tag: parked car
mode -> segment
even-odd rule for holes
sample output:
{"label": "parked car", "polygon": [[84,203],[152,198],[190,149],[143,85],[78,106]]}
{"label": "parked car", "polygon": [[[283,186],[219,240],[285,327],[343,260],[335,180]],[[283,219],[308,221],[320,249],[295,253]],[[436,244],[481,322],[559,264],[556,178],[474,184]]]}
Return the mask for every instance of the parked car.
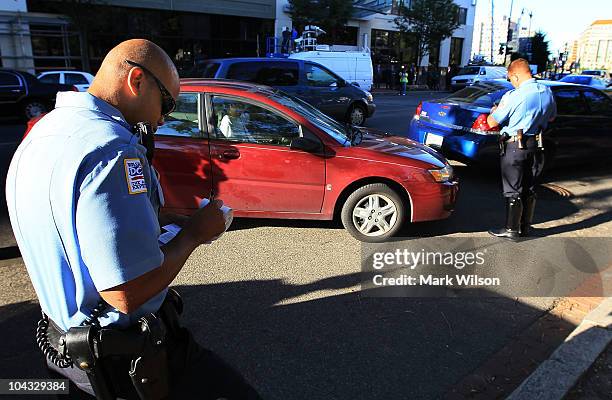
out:
{"label": "parked car", "polygon": [[[418,107],[409,127],[408,137],[420,143],[426,144],[442,152],[446,157],[470,164],[493,164],[499,162],[497,128],[490,128],[486,121],[492,106],[499,102],[504,93],[513,88],[511,84],[502,80],[480,83],[464,89],[442,99],[422,102]],[[558,164],[590,162],[597,158],[608,159],[612,153],[612,100],[601,91],[585,86],[549,81],[540,81],[552,90],[557,107],[558,116],[544,134],[545,164],[548,169],[553,161]]]}
{"label": "parked car", "polygon": [[611,77],[609,72],[605,70],[585,70],[581,72],[581,75],[589,75],[598,77],[602,79],[608,83],[610,83],[610,79]]}
{"label": "parked car", "polygon": [[560,80],[565,77],[570,75],[570,73],[568,72],[560,72],[562,73],[557,73],[552,75],[550,79],[551,80],[557,81]]}
{"label": "parked car", "polygon": [[564,82],[588,86],[601,90],[607,90],[608,86],[609,86],[604,79],[602,79],[596,76],[588,75],[568,75],[560,80],[560,82]]}
{"label": "parked car", "polygon": [[457,75],[451,79],[451,90],[456,91],[479,82],[503,78],[505,78],[508,70],[504,67],[490,66],[467,66],[460,69]]}
{"label": "parked car", "polygon": [[458,186],[452,168],[442,156],[433,149],[404,138],[340,124],[302,100],[269,87],[244,82],[211,80],[183,80],[176,109],[156,131],[154,163],[161,177],[166,209],[183,214],[193,213],[203,198],[210,196],[211,191],[235,210],[233,215],[240,217],[329,220],[339,216],[348,231],[359,240],[377,242],[386,240],[398,232],[406,220],[413,222],[443,219],[449,216],[454,207]]}
{"label": "parked car", "polygon": [[205,78],[221,78],[252,82],[274,87],[299,98],[309,103],[328,115],[338,120],[345,121],[357,126],[362,126],[368,117],[372,116],[376,108],[371,94],[347,82],[324,66],[310,61],[289,59],[251,58],[234,58],[228,59],[207,60],[187,75],[192,77]]}
{"label": "parked car", "polygon": [[304,51],[294,53],[289,56],[290,59],[296,59],[312,61],[324,66],[350,83],[368,91],[371,90],[373,82],[373,69],[371,57],[369,52],[351,51]]}
{"label": "parked car", "polygon": [[6,69],[0,69],[0,115],[7,117],[13,117],[24,118],[28,120],[50,110],[54,107],[56,94],[60,91],[76,91],[77,89],[71,85],[41,83],[35,76],[25,72]]}
{"label": "parked car", "polygon": [[44,83],[57,83],[70,85],[74,85],[78,90],[82,92],[87,90],[95,77],[92,74],[80,71],[69,71],[50,71],[41,73],[38,77],[39,80]]}

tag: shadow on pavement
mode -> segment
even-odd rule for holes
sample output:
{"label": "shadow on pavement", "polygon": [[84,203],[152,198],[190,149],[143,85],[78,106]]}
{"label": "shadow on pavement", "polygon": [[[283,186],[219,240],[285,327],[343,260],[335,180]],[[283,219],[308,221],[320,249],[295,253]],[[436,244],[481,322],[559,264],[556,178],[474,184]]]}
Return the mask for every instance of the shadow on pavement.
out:
{"label": "shadow on pavement", "polygon": [[[185,299],[184,323],[192,330],[200,343],[216,352],[238,368],[257,388],[265,399],[426,399],[439,398],[454,384],[481,364],[527,326],[542,315],[542,311],[506,298],[368,298],[361,292],[337,295],[296,303],[289,302],[297,296],[324,290],[350,288],[359,282],[360,274],[356,273],[316,281],[306,285],[293,285],[280,280],[240,281],[216,284],[176,287]],[[35,303],[17,303],[0,308],[0,330],[6,333],[1,344],[0,377],[43,377],[42,360],[34,340],[35,325],[40,313]]]}

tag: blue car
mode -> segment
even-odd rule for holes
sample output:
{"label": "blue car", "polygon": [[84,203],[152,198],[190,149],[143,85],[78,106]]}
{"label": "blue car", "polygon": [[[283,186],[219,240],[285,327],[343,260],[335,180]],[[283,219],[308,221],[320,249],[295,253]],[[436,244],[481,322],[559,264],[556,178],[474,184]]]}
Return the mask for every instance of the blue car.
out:
{"label": "blue car", "polygon": [[[491,109],[512,86],[504,80],[495,80],[475,84],[441,99],[421,102],[409,126],[408,137],[420,143],[428,145],[444,154],[448,158],[470,164],[499,164],[498,137],[498,128],[491,129],[486,122]],[[612,100],[601,91],[587,86],[548,81],[539,81],[551,88],[557,105],[558,116],[544,133],[545,157],[545,165],[549,168],[553,160],[557,163],[572,163],[589,162],[596,158],[609,158],[612,153]]]}

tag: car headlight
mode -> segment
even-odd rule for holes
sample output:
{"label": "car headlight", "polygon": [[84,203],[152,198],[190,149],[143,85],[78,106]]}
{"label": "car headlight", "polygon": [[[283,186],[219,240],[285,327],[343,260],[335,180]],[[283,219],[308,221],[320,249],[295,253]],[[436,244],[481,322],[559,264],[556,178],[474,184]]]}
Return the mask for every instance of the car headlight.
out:
{"label": "car headlight", "polygon": [[441,183],[447,182],[451,180],[453,176],[453,171],[452,167],[448,164],[443,168],[439,169],[433,169],[427,170],[436,182]]}
{"label": "car headlight", "polygon": [[370,92],[366,91],[364,91],[365,93],[366,98],[368,101],[369,102],[373,102],[373,96]]}

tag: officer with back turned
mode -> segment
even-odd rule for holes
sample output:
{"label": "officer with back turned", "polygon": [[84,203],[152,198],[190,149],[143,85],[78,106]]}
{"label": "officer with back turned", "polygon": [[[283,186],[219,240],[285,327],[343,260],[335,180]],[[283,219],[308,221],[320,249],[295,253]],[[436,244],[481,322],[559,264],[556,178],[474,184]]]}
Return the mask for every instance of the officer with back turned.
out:
{"label": "officer with back turned", "polygon": [[535,188],[543,166],[543,142],[542,133],[556,116],[556,107],[551,90],[533,79],[527,60],[518,59],[509,64],[507,77],[515,89],[508,92],[502,97],[499,106],[493,108],[487,120],[490,127],[502,126],[500,134],[500,147],[503,194],[506,200],[506,223],[503,228],[488,230],[491,235],[516,241],[520,237],[528,236],[534,213],[536,201]]}

